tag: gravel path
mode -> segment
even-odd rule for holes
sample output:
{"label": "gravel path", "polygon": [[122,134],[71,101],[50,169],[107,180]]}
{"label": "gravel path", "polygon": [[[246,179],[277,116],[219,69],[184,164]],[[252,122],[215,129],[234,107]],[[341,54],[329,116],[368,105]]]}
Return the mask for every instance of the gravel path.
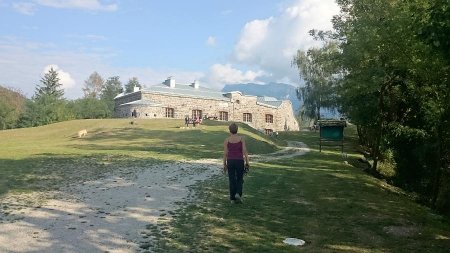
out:
{"label": "gravel path", "polygon": [[[154,165],[144,168],[125,168],[110,174],[98,180],[86,181],[78,185],[68,186],[57,192],[45,193],[45,202],[39,205],[36,200],[42,198],[38,193],[5,196],[1,199],[0,220],[0,252],[138,252],[144,250],[139,246],[152,244],[153,235],[145,235],[148,228],[157,225],[157,220],[163,218],[169,220],[173,211],[179,208],[182,202],[191,200],[195,197],[195,193],[189,191],[189,186],[221,173],[221,160],[209,160],[184,161]],[[285,158],[303,154],[309,150],[303,143],[295,142],[289,142],[291,147],[264,157],[255,157],[255,160],[265,160]]]}

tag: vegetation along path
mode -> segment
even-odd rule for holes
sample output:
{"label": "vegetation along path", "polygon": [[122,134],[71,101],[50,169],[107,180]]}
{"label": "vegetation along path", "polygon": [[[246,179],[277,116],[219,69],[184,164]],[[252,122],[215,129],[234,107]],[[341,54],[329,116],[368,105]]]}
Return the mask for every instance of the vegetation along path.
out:
{"label": "vegetation along path", "polygon": [[[252,154],[252,169],[245,178],[244,205],[230,205],[227,199],[227,179],[221,172],[222,141],[227,135],[227,124],[208,122],[202,128],[180,129],[181,121],[140,121],[132,125],[126,120],[83,120],[55,124],[43,127],[0,132],[0,137],[8,148],[0,150],[0,201],[0,252],[296,252],[304,250],[308,252],[446,252],[450,245],[450,226],[447,218],[436,214],[411,200],[407,194],[363,172],[354,149],[351,129],[347,129],[346,153],[349,157],[342,157],[339,151],[330,147],[320,153],[317,149],[317,132],[283,133],[277,138],[267,137],[245,126],[241,126],[241,133],[246,136],[248,148]],[[293,237],[305,240],[306,244],[300,248],[283,244],[283,239]],[[77,130],[88,128],[88,136],[81,138],[75,137]]]}

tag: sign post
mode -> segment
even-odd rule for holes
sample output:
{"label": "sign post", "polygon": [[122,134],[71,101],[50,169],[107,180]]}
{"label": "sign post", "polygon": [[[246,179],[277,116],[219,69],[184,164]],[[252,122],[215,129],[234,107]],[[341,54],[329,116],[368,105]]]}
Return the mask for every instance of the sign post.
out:
{"label": "sign post", "polygon": [[341,151],[343,154],[344,139],[344,135],[343,131],[346,126],[346,121],[340,120],[319,120],[318,123],[320,130],[320,145],[319,143],[320,148],[319,149],[321,153],[322,145],[326,144],[326,146],[339,146],[341,147]]}

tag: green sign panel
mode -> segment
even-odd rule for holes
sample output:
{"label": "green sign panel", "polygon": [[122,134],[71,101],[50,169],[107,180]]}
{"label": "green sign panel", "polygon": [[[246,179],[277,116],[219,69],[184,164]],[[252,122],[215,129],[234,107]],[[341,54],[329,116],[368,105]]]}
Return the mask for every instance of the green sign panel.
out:
{"label": "green sign panel", "polygon": [[338,141],[343,140],[344,136],[343,135],[344,126],[321,126],[320,130],[320,134],[321,138],[325,139],[330,140]]}
{"label": "green sign panel", "polygon": [[319,120],[318,123],[320,127],[320,142],[319,147],[320,145],[320,152],[322,149],[322,145],[326,144],[328,146],[341,146],[341,151],[343,154],[344,138],[344,128],[347,124],[346,121],[340,120]]}

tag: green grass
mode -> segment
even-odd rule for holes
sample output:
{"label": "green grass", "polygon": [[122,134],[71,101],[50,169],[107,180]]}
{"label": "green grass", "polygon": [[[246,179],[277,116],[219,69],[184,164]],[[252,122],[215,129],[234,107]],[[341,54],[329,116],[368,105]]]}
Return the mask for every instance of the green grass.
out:
{"label": "green grass", "polygon": [[[93,178],[98,177],[107,172],[126,166],[139,166],[144,167],[154,163],[185,159],[222,158],[223,141],[228,134],[227,129],[227,124],[216,122],[208,122],[200,128],[192,129],[179,129],[183,124],[182,120],[139,120],[131,126],[129,119],[112,119],[110,120],[78,120],[59,123],[40,127],[0,131],[1,148],[0,153],[0,196],[11,191],[23,192],[55,189],[63,184],[77,182],[87,178]],[[255,153],[261,154],[273,152],[278,149],[276,140],[269,139],[259,134],[247,126],[242,126],[241,133],[246,136],[249,148]],[[87,129],[88,135],[82,138],[77,138],[77,132],[82,129]]]}
{"label": "green grass", "polygon": [[[280,137],[289,140],[300,140],[308,144],[312,151],[304,156],[298,157],[292,159],[253,164],[251,172],[245,179],[244,192],[246,201],[241,205],[232,205],[228,203],[228,182],[225,176],[215,178],[194,187],[198,195],[194,204],[188,204],[176,212],[176,219],[168,223],[163,218],[160,223],[162,229],[151,232],[157,236],[161,231],[165,232],[157,245],[157,252],[337,252],[447,252],[450,247],[450,226],[448,218],[434,214],[428,209],[412,201],[401,191],[367,175],[360,169],[348,164],[356,164],[358,155],[351,151],[355,146],[354,129],[347,129],[346,152],[351,163],[345,164],[339,148],[327,147],[322,153],[318,152],[318,133],[285,133]],[[282,244],[282,240],[288,237],[301,238],[308,243],[300,248]]]}
{"label": "green grass", "polygon": [[[248,148],[251,153],[262,154],[274,152],[289,139],[305,142],[312,150],[306,155],[289,159],[266,162],[252,163],[251,173],[245,177],[244,192],[244,205],[231,205],[228,201],[228,184],[226,176],[219,176],[192,186],[192,192],[196,194],[194,203],[180,203],[183,207],[173,213],[173,221],[162,216],[157,225],[148,225],[148,234],[160,239],[153,245],[140,245],[144,248],[150,246],[157,252],[390,252],[447,252],[450,248],[450,218],[437,215],[425,207],[414,202],[402,191],[364,173],[358,166],[354,131],[351,127],[346,129],[345,151],[348,155],[345,164],[338,147],[327,147],[319,154],[318,133],[310,132],[295,132],[283,133],[276,139],[266,137],[243,125],[240,131],[247,136]],[[50,187],[56,188],[63,182],[76,182],[87,177],[98,177],[106,172],[126,166],[145,166],[149,164],[182,159],[222,158],[222,141],[227,135],[227,125],[210,121],[203,129],[189,130],[177,128],[184,122],[175,120],[143,120],[132,126],[127,120],[81,120],[55,124],[37,128],[0,131],[0,138],[2,145],[0,152],[0,195],[9,192],[44,191]],[[302,247],[285,246],[281,241],[288,237],[300,238],[308,242]],[[88,128],[88,136],[81,139],[73,138],[81,128]]]}

